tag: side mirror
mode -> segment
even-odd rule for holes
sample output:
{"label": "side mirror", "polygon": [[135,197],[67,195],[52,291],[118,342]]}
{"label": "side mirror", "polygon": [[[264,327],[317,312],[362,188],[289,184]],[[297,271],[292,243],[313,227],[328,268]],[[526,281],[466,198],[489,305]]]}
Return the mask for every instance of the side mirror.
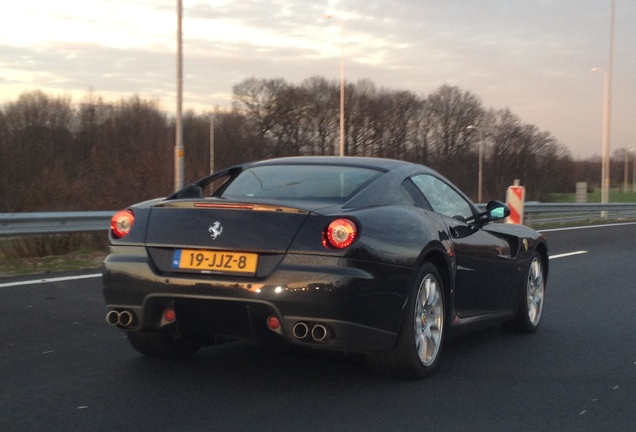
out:
{"label": "side mirror", "polygon": [[510,211],[509,207],[505,204],[499,201],[490,201],[487,205],[485,214],[484,215],[486,221],[493,221],[502,219],[507,217],[510,215]]}

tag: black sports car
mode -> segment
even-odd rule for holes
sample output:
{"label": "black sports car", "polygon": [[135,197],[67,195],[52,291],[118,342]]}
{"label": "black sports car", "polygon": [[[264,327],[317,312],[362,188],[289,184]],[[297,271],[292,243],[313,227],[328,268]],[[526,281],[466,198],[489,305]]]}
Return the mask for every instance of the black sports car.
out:
{"label": "black sports car", "polygon": [[144,355],[177,358],[194,354],[200,347],[235,338],[275,339],[299,346],[364,354],[374,370],[395,376],[424,377],[437,366],[445,337],[496,322],[523,332],[536,331],[541,319],[548,268],[546,239],[532,229],[518,225],[491,223],[507,216],[510,210],[501,202],[490,202],[483,213],[444,177],[424,166],[395,160],[345,157],[296,157],[242,164],[210,175],[165,198],[139,203],[113,215],[110,233],[110,252],[105,260],[103,281],[108,323],[125,330],[132,347]]}

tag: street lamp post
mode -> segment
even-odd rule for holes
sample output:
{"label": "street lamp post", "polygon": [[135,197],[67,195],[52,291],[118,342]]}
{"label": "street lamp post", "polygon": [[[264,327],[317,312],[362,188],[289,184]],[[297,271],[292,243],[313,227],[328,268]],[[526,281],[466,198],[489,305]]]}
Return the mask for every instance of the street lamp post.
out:
{"label": "street lamp post", "polygon": [[636,163],[635,156],[636,156],[633,152],[632,155],[632,193],[636,193]]}
{"label": "street lamp post", "polygon": [[[345,156],[345,117],[345,79],[344,56],[344,23],[342,19],[338,19],[340,26],[340,104],[339,125],[340,129],[339,146],[339,156]],[[329,19],[336,18],[332,15],[326,15],[325,18]]]}
{"label": "street lamp post", "polygon": [[632,193],[636,193],[636,153],[634,153],[634,149],[630,147],[629,151],[632,155]]}
{"label": "street lamp post", "polygon": [[[610,129],[611,119],[612,75],[614,35],[615,0],[611,0],[610,15],[610,30],[609,53],[609,63],[607,72],[599,68],[592,68],[592,71],[599,71],[603,73],[604,79],[604,96],[602,146],[602,172],[601,203],[609,203],[610,169]],[[600,214],[603,219],[607,219],[607,212],[605,210]]]}
{"label": "street lamp post", "polygon": [[628,193],[629,191],[629,170],[628,172],[629,165],[628,150],[624,148],[624,193]]}
{"label": "street lamp post", "polygon": [[209,166],[210,174],[214,174],[214,160],[215,154],[214,150],[215,144],[214,146],[215,130],[215,113],[210,114],[206,114],[209,120],[210,127],[209,136]]}
{"label": "street lamp post", "polygon": [[176,131],[174,154],[175,169],[174,170],[175,191],[182,189],[184,184],[184,149],[183,142],[182,119],[182,77],[183,73],[182,68],[183,63],[182,58],[182,0],[178,0],[177,3],[177,95],[176,118],[176,123],[175,127]]}
{"label": "street lamp post", "polygon": [[601,203],[608,203],[610,178],[609,177],[609,158],[610,136],[611,97],[611,92],[610,75],[602,69],[595,67],[590,70],[594,72],[602,72],[604,79],[604,92],[603,115],[602,144],[601,187]]}
{"label": "street lamp post", "polygon": [[472,130],[477,130],[479,137],[479,151],[478,174],[478,200],[477,198],[478,203],[482,203],[482,192],[483,170],[483,139],[481,130],[475,125],[470,125],[465,129]]}

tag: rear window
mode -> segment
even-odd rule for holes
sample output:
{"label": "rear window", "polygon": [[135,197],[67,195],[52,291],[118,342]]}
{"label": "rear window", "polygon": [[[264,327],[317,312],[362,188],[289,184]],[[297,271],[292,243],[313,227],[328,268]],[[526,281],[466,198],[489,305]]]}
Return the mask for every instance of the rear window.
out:
{"label": "rear window", "polygon": [[229,199],[262,198],[272,199],[325,200],[343,201],[352,196],[376,178],[381,175],[381,171],[367,168],[343,166],[302,165],[276,165],[268,166],[253,167],[241,172],[233,181],[224,187],[220,196]]}

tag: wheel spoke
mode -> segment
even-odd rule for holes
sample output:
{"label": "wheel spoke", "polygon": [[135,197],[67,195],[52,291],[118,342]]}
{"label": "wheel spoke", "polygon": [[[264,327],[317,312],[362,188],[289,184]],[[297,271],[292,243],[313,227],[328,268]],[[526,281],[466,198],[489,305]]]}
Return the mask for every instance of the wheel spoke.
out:
{"label": "wheel spoke", "polygon": [[428,345],[426,336],[422,333],[416,337],[416,344],[418,356],[423,362],[427,357]]}
{"label": "wheel spoke", "polygon": [[433,280],[427,280],[426,287],[426,296],[425,303],[430,309],[430,306],[435,304],[437,291],[436,292],[436,287]]}

